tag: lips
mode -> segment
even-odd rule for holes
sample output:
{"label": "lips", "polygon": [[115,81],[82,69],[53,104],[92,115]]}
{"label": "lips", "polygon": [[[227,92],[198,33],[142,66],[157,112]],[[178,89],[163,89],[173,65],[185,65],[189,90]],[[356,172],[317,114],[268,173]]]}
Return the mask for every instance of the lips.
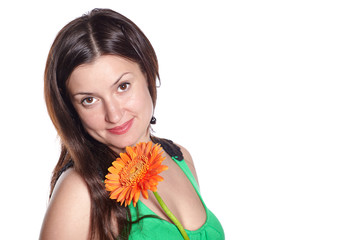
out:
{"label": "lips", "polygon": [[122,135],[129,131],[133,123],[133,120],[135,119],[132,119],[128,121],[119,126],[109,129],[107,129],[110,133],[118,135]]}

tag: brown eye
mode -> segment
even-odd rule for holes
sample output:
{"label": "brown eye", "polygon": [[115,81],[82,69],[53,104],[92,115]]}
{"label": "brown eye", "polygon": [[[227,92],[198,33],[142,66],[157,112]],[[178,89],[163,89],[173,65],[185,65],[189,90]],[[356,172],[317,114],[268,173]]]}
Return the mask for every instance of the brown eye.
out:
{"label": "brown eye", "polygon": [[88,97],[84,99],[83,99],[81,103],[84,105],[90,105],[94,103],[96,101],[94,97]]}
{"label": "brown eye", "polygon": [[129,85],[129,83],[123,83],[118,86],[118,90],[119,92],[123,92],[127,90]]}

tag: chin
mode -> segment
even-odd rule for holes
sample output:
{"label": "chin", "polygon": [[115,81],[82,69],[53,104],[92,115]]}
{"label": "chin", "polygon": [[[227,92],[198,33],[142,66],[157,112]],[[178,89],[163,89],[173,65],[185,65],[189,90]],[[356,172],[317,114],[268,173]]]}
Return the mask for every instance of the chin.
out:
{"label": "chin", "polygon": [[133,146],[137,144],[137,141],[132,141],[130,140],[125,142],[114,144],[108,144],[109,147],[116,152],[124,152],[126,147],[131,146]]}
{"label": "chin", "polygon": [[[127,135],[129,136],[124,135],[120,137],[116,137],[111,139],[108,139],[105,144],[109,146],[112,149],[117,152],[120,150],[122,152],[124,152],[126,147],[131,146],[135,146],[137,143],[142,142],[146,142],[150,141],[150,136],[148,131],[147,134],[141,135],[142,134],[137,134],[131,133]],[[137,136],[137,137],[134,136],[138,135]]]}

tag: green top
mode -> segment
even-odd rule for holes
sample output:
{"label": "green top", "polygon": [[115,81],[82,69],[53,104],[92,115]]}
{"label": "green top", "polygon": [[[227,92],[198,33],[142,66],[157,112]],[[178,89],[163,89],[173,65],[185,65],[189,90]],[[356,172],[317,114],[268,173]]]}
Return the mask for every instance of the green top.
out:
{"label": "green top", "polygon": [[[183,238],[175,225],[165,220],[151,217],[147,217],[134,224],[133,223],[130,234],[129,240],[138,240],[145,239],[149,240],[154,239],[164,239],[169,240],[176,239],[178,240]],[[173,159],[183,171],[192,184],[204,206],[206,213],[207,217],[205,223],[198,229],[193,231],[187,230],[186,231],[188,235],[191,240],[221,240],[225,239],[223,229],[220,223],[216,217],[206,206],[203,200],[199,191],[199,187],[195,179],[187,165],[185,160],[179,161],[174,158]],[[133,221],[137,220],[138,216],[136,210],[137,207],[139,213],[139,217],[146,215],[156,215],[153,211],[149,209],[146,205],[139,200],[135,209],[131,203],[129,207],[131,215]]]}

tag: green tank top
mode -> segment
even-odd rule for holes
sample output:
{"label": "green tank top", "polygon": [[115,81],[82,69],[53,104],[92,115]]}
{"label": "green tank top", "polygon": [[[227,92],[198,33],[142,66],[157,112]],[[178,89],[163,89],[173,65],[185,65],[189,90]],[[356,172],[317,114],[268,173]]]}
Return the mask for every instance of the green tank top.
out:
{"label": "green tank top", "polygon": [[[137,222],[139,223],[132,224],[129,240],[138,240],[145,239],[149,240],[156,239],[176,240],[183,239],[179,231],[175,225],[165,220],[151,217],[146,217]],[[198,229],[193,231],[187,230],[186,231],[191,240],[221,240],[225,239],[223,229],[219,221],[216,217],[206,206],[201,196],[198,185],[193,175],[184,160],[180,161],[173,157],[173,159],[186,175],[196,191],[205,209],[207,217],[205,223]],[[140,217],[147,215],[157,215],[145,205],[139,200],[135,209],[131,203],[129,207],[132,219],[134,222]],[[136,208],[139,210],[139,217],[137,214]]]}

